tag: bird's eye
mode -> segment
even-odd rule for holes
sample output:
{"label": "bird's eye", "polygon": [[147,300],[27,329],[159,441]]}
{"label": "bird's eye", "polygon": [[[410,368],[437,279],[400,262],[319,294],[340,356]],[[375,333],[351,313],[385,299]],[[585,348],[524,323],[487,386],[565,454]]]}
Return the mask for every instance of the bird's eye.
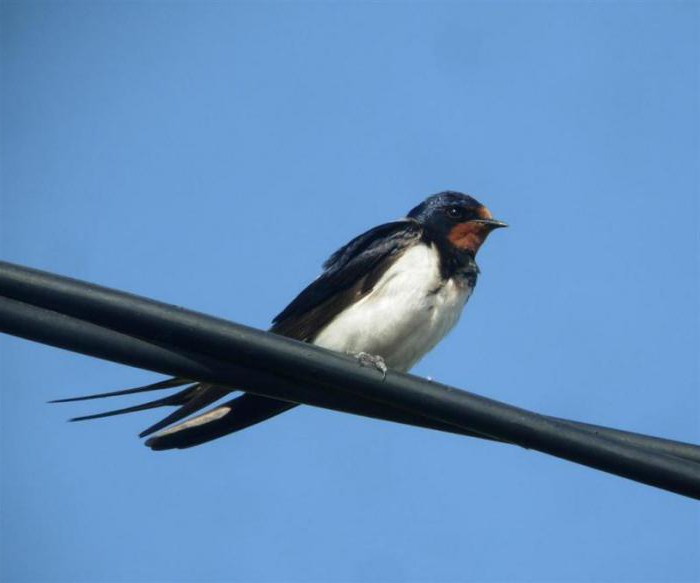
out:
{"label": "bird's eye", "polygon": [[463,208],[459,207],[448,207],[446,211],[448,217],[454,220],[463,220],[465,217],[465,212]]}

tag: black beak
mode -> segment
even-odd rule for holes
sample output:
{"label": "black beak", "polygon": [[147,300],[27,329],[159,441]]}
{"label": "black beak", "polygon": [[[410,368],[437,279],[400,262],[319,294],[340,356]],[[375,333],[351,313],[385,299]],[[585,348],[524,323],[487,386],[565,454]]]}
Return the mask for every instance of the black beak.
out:
{"label": "black beak", "polygon": [[508,227],[507,223],[493,219],[473,219],[468,222],[483,224],[491,227],[491,229],[503,228]]}

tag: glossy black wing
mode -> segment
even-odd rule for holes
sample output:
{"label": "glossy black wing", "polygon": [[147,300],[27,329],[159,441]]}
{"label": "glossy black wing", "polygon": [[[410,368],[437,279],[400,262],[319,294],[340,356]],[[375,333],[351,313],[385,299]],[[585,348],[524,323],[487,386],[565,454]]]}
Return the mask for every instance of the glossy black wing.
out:
{"label": "glossy black wing", "polygon": [[371,291],[379,279],[408,246],[421,237],[421,229],[418,223],[412,220],[402,220],[381,225],[366,232],[352,240],[333,254],[324,264],[324,272],[297,296],[273,321],[272,332],[311,343],[321,330],[349,305]]}

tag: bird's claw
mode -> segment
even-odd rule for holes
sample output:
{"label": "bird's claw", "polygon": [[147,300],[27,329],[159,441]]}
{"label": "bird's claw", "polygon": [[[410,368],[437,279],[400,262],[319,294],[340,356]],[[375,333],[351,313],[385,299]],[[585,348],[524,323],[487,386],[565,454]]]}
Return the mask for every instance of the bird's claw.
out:
{"label": "bird's claw", "polygon": [[386,379],[386,375],[388,368],[384,360],[381,356],[375,355],[370,354],[365,352],[360,352],[355,355],[357,359],[361,366],[374,368],[382,373],[382,380]]}

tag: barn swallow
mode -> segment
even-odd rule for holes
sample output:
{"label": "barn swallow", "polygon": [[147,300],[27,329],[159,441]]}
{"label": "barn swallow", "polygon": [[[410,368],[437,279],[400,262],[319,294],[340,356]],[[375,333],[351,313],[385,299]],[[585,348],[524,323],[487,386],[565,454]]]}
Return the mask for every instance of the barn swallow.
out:
{"label": "barn swallow", "polygon": [[[273,321],[271,332],[340,352],[358,355],[361,361],[385,369],[408,371],[454,327],[475,287],[480,272],[474,258],[491,231],[508,225],[495,219],[486,207],[470,196],[450,190],[430,196],[410,211],[405,218],[380,225],[358,236],[332,254],[324,264],[322,274],[302,291]],[[247,393],[191,418],[183,420],[232,392],[229,388],[175,378],[143,387],[55,401],[64,402],[130,394],[187,385],[174,395],[131,407],[75,418],[71,421],[91,419],[166,406],[178,406],[177,410],[141,433],[141,437],[151,436],[145,443],[154,450],[192,447],[254,425],[293,408],[296,404]]]}

